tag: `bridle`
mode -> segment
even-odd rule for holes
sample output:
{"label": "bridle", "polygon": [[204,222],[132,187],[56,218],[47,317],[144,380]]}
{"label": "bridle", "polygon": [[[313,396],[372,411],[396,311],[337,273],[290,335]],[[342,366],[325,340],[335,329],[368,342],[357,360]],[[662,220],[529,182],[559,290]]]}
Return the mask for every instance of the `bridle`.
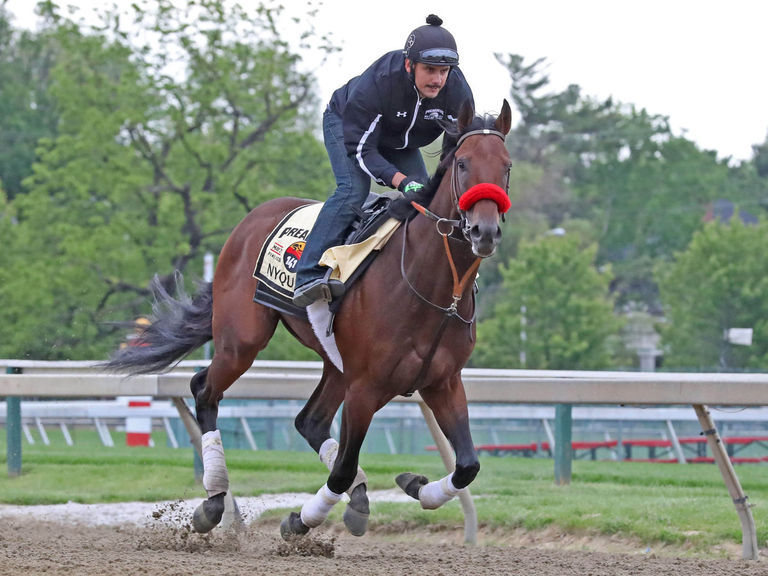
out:
{"label": "bridle", "polygon": [[[469,232],[470,228],[466,216],[466,211],[460,207],[459,182],[458,172],[457,168],[458,164],[458,160],[454,152],[451,182],[451,191],[454,205],[459,215],[459,220],[458,227],[461,231],[466,241],[470,241]],[[477,135],[491,135],[499,137],[504,143],[505,135],[498,131],[490,129],[478,129],[467,132],[460,137],[455,147],[455,152],[457,152],[464,141],[469,137]],[[505,194],[508,194],[508,180],[506,186]],[[502,214],[507,211],[505,209]]]}
{"label": "bridle", "polygon": [[[476,316],[476,309],[470,319],[463,318],[458,312],[458,305],[463,296],[468,282],[476,273],[483,258],[477,257],[460,279],[450,247],[449,237],[458,238],[465,242],[471,242],[470,235],[470,227],[467,217],[467,211],[471,205],[462,208],[462,197],[473,189],[471,188],[459,195],[458,160],[454,152],[451,179],[451,195],[455,210],[459,215],[459,219],[450,219],[437,215],[418,203],[412,202],[413,207],[421,214],[435,221],[436,230],[443,240],[446,256],[448,260],[453,279],[452,303],[447,307],[439,306],[422,295],[412,284],[407,277],[405,269],[405,252],[407,236],[408,220],[403,225],[403,241],[401,257],[401,273],[402,277],[413,293],[420,299],[432,307],[442,311],[447,318],[453,317],[470,326],[474,321]],[[493,135],[505,140],[505,135],[498,131],[490,129],[476,129],[463,134],[458,140],[454,150],[457,152],[462,144],[468,137],[478,135]],[[507,190],[502,192],[508,204]],[[501,209],[503,214],[509,206],[505,204],[506,208]],[[461,231],[460,235],[455,234],[456,230]],[[500,193],[494,190],[495,196]],[[502,201],[497,199],[497,204]]]}
{"label": "bridle", "polygon": [[[499,131],[488,129],[480,129],[467,132],[460,137],[454,149],[451,180],[451,193],[454,206],[459,215],[459,219],[450,219],[437,215],[418,203],[412,202],[413,207],[421,214],[435,221],[436,232],[442,237],[445,251],[450,267],[453,279],[452,302],[448,307],[443,307],[433,302],[421,294],[408,279],[405,268],[408,220],[404,221],[401,257],[401,275],[411,292],[427,305],[442,312],[443,318],[431,346],[413,383],[404,396],[411,396],[420,386],[427,374],[449,320],[455,318],[470,327],[474,324],[477,312],[476,306],[473,306],[472,318],[466,319],[459,314],[458,307],[468,284],[474,277],[483,258],[477,257],[460,278],[455,263],[450,246],[449,237],[457,238],[461,241],[471,243],[470,228],[466,214],[471,206],[461,201],[469,193],[480,185],[474,186],[459,195],[458,162],[455,153],[468,137],[478,135],[493,135],[505,140],[505,135]],[[509,208],[508,192],[495,185],[487,185],[498,189],[491,188],[493,194],[484,195],[482,189],[471,204],[482,198],[502,194],[507,203],[502,207],[499,203],[503,201],[499,198],[490,198],[496,200],[502,214]],[[460,235],[455,234],[457,229],[461,231]],[[470,339],[472,339],[472,334],[470,329]]]}

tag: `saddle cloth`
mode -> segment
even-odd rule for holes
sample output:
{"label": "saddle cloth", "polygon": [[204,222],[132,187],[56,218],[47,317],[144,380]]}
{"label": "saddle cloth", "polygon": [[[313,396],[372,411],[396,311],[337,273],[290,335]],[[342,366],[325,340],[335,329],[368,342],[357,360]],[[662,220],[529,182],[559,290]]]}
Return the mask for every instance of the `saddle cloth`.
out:
{"label": "saddle cloth", "polygon": [[[288,213],[267,237],[259,256],[253,274],[259,281],[254,300],[280,311],[307,318],[306,310],[292,305],[293,292],[295,287],[296,269],[304,248],[306,240],[323,204],[316,203],[299,207]],[[318,263],[329,268],[331,277],[347,283],[362,263],[375,251],[380,251],[401,223],[390,217],[364,240],[356,243],[333,247],[326,250]]]}

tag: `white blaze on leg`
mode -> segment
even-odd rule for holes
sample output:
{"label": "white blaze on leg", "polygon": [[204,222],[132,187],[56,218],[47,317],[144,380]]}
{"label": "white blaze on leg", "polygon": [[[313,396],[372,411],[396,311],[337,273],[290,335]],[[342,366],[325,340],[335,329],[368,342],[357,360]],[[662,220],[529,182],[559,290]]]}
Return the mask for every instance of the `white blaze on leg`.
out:
{"label": "white blaze on leg", "polygon": [[202,456],[204,469],[203,480],[203,486],[207,490],[208,498],[229,490],[229,480],[224,455],[223,446],[219,429],[205,433],[202,437]]}
{"label": "white blaze on leg", "polygon": [[317,527],[324,522],[334,505],[341,499],[342,494],[337,494],[331,491],[325,484],[309,501],[305,503],[301,510],[300,516],[303,524],[311,528]]}
{"label": "white blaze on leg", "polygon": [[423,509],[434,509],[438,508],[458,495],[464,489],[459,489],[454,486],[451,479],[452,474],[449,475],[440,480],[431,482],[421,487],[419,491],[419,500]]}

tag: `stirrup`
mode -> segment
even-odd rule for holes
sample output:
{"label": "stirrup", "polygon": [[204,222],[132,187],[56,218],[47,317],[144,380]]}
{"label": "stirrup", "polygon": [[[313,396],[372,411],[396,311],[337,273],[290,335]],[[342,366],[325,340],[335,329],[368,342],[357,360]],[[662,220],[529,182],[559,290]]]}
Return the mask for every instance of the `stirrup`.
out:
{"label": "stirrup", "polygon": [[300,307],[305,307],[319,300],[326,302],[330,302],[343,296],[345,290],[345,286],[340,280],[325,278],[321,278],[311,281],[298,288],[294,291],[293,304]]}

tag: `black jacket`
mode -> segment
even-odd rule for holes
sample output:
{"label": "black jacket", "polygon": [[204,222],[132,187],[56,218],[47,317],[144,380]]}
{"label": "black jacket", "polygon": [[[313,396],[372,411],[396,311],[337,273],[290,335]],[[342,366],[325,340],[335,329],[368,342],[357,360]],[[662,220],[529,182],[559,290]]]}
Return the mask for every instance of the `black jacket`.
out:
{"label": "black jacket", "polygon": [[405,56],[400,50],[387,53],[377,60],[365,71],[334,92],[327,107],[343,119],[344,139],[348,154],[354,157],[361,168],[379,183],[389,186],[398,169],[381,155],[379,149],[413,149],[422,147],[432,142],[444,132],[437,120],[444,119],[455,120],[464,101],[469,99],[474,104],[472,92],[458,66],[452,69],[444,86],[435,99],[420,99],[416,88],[405,69]]}

